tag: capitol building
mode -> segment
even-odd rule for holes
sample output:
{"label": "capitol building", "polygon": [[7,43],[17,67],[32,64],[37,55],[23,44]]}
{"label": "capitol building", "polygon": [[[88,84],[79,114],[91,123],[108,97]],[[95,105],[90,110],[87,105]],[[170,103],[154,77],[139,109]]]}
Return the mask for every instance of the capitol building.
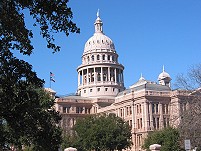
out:
{"label": "capitol building", "polygon": [[127,121],[132,129],[132,141],[133,143],[132,148],[126,150],[138,151],[143,150],[141,147],[144,139],[150,131],[161,129],[170,125],[173,126],[177,126],[180,121],[180,113],[185,110],[187,105],[183,99],[186,94],[185,91],[171,89],[171,77],[165,70],[163,66],[163,68],[158,76],[158,82],[155,82],[147,80],[141,75],[138,81],[132,83],[135,83],[126,89],[124,85],[124,66],[119,61],[118,57],[119,57],[118,53],[115,49],[115,45],[111,39],[103,33],[103,23],[98,13],[94,24],[95,28],[95,31],[93,35],[85,44],[82,56],[82,61],[81,65],[77,67],[78,79],[78,85],[76,95],[72,95],[56,98],[56,110],[60,112],[62,117],[61,126],[66,132],[70,131],[76,122],[77,118],[83,117],[89,114],[106,113],[113,113]]}

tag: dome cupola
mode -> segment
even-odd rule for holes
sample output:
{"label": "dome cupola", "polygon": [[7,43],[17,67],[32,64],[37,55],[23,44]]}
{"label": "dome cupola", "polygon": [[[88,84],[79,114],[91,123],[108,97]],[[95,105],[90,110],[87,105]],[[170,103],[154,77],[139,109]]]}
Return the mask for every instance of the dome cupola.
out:
{"label": "dome cupola", "polygon": [[98,9],[97,15],[97,19],[96,19],[94,24],[95,28],[95,32],[93,36],[91,38],[87,39],[89,40],[85,43],[84,54],[87,53],[89,53],[95,51],[100,51],[100,52],[105,50],[110,51],[116,52],[115,51],[115,47],[113,41],[107,36],[103,33],[103,24],[101,19],[100,18],[99,11]]}
{"label": "dome cupola", "polygon": [[170,87],[170,83],[171,79],[170,75],[166,72],[165,71],[164,67],[163,65],[163,69],[162,73],[159,74],[158,78],[159,84],[164,85],[166,85]]}

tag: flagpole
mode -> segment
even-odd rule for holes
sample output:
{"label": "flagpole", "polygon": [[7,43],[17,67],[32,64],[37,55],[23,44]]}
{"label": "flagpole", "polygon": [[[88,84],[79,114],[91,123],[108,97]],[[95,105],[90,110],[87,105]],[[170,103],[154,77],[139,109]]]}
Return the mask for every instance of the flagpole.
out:
{"label": "flagpole", "polygon": [[51,73],[50,76],[50,80],[49,78],[50,82],[50,89],[51,87]]}

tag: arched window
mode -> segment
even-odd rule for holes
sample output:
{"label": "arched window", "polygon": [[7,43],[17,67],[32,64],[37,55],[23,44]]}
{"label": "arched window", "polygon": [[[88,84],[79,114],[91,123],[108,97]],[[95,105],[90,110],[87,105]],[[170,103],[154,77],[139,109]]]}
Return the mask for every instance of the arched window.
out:
{"label": "arched window", "polygon": [[94,55],[91,56],[92,61],[94,61]]}
{"label": "arched window", "polygon": [[110,61],[110,55],[108,55],[108,59],[106,60]]}
{"label": "arched window", "polygon": [[97,60],[100,60],[100,55],[97,55]]}
{"label": "arched window", "polygon": [[104,56],[103,54],[102,59],[105,60],[105,55]]}
{"label": "arched window", "polygon": [[112,61],[114,61],[114,56],[112,56]]}
{"label": "arched window", "polygon": [[90,57],[88,55],[87,59],[89,63],[90,60]]}

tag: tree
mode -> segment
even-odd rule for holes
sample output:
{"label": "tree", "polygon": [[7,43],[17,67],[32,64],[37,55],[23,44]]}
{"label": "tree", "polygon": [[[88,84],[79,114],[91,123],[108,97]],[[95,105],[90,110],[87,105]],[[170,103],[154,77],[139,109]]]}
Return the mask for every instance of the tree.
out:
{"label": "tree", "polygon": [[187,75],[181,74],[177,77],[177,79],[176,83],[178,88],[188,90],[189,94],[189,95],[182,100],[182,104],[185,108],[180,112],[181,121],[178,128],[179,128],[182,145],[183,144],[185,139],[190,139],[192,147],[196,147],[201,146],[201,132],[200,134],[201,128],[201,64],[197,64],[197,65],[192,66],[188,72],[187,71]]}
{"label": "tree", "polygon": [[47,47],[53,49],[53,52],[59,51],[60,47],[54,44],[54,33],[64,32],[67,37],[71,33],[75,32],[79,34],[80,30],[72,20],[73,14],[70,7],[67,6],[68,0],[10,0],[1,0],[0,3],[0,49],[9,50],[13,50],[15,49],[20,51],[21,53],[29,55],[32,53],[33,47],[30,39],[34,36],[31,30],[27,29],[24,19],[24,15],[23,11],[28,10],[30,15],[35,21],[34,26],[39,26],[41,31],[41,35],[46,39],[47,43]]}
{"label": "tree", "polygon": [[61,141],[61,131],[56,125],[60,119],[60,117],[56,111],[52,107],[54,102],[44,90],[43,87],[44,81],[38,78],[35,72],[32,71],[32,66],[26,62],[18,59],[13,56],[12,51],[16,50],[25,55],[30,55],[33,50],[33,46],[31,43],[31,39],[33,35],[32,31],[26,27],[24,17],[25,17],[24,13],[25,9],[35,21],[34,26],[39,26],[42,37],[46,39],[48,48],[53,49],[53,53],[59,51],[61,48],[54,43],[54,33],[63,32],[67,36],[71,33],[79,33],[80,29],[72,21],[73,14],[70,7],[67,6],[68,0],[1,0],[0,3],[0,150],[7,148],[11,145],[13,145],[20,150],[22,144],[29,146],[34,150],[51,150],[53,151],[57,149]]}
{"label": "tree", "polygon": [[77,138],[74,132],[72,133],[73,132],[69,133],[63,133],[62,142],[61,147],[63,151],[65,148],[66,148],[74,146],[77,146],[76,142]]}
{"label": "tree", "polygon": [[143,148],[149,150],[149,146],[153,144],[160,144],[161,146],[161,151],[169,151],[171,150],[178,151],[180,150],[179,141],[179,131],[176,129],[169,127],[161,130],[150,132],[147,137],[144,141]]}
{"label": "tree", "polygon": [[77,144],[79,144],[75,147],[81,148],[84,150],[94,150],[98,151],[103,150],[119,150],[127,148],[131,146],[131,130],[127,122],[113,114],[106,115],[104,114],[102,115],[97,115],[89,116],[83,119],[79,119],[76,123],[74,129],[77,134]]}
{"label": "tree", "polygon": [[48,151],[46,150],[56,151],[61,141],[61,130],[55,125],[59,122],[60,118],[59,114],[52,108],[54,101],[47,92],[44,91],[43,86],[44,81],[38,78],[35,72],[32,71],[32,66],[26,62],[13,57],[12,53],[8,50],[1,50],[0,53],[0,150],[3,150],[5,148],[10,148],[10,146],[14,146],[16,148],[21,149],[22,145],[28,146],[32,146],[33,150]]}

